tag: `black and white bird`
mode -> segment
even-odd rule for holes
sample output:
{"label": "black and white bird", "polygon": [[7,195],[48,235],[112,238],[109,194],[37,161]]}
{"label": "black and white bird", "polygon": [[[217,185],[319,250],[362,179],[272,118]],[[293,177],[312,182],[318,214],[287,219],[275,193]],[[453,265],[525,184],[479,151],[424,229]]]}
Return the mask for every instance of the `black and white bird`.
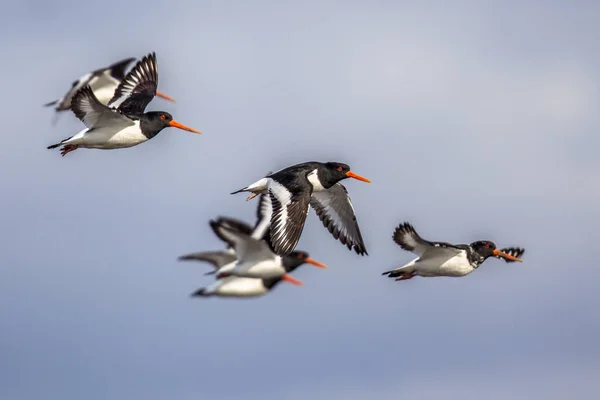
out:
{"label": "black and white bird", "polygon": [[[259,240],[262,239],[266,241],[270,249],[269,232],[271,209],[271,204],[267,197],[263,194],[260,198],[257,209],[257,219],[254,228],[244,222],[229,217],[227,225],[230,228]],[[192,253],[179,257],[179,261],[202,261],[207,262],[213,266],[214,270],[204,274],[209,275],[224,273],[234,268],[237,262],[234,248],[228,244],[226,249],[218,251],[209,251]]]}
{"label": "black and white bird", "polygon": [[174,127],[196,133],[201,132],[176,122],[169,113],[160,111],[150,112],[144,112],[145,108],[155,95],[158,82],[158,67],[155,53],[151,53],[138,62],[116,89],[113,97],[107,105],[102,104],[97,98],[89,85],[82,88],[73,96],[71,108],[74,113],[87,127],[75,135],[47,148],[52,149],[62,146],[61,151],[62,156],[78,148],[115,149],[131,147],[144,142],[154,137],[163,129],[167,127]]}
{"label": "black and white bird", "polygon": [[489,257],[501,258],[508,262],[523,262],[520,258],[526,250],[515,247],[506,248],[499,250],[493,242],[484,240],[471,243],[454,245],[446,242],[430,242],[420,237],[410,223],[406,222],[397,227],[393,235],[393,240],[403,249],[419,256],[405,265],[390,271],[386,271],[382,274],[400,281],[410,279],[415,276],[430,277],[442,276],[459,277],[464,276],[474,271]]}
{"label": "black and white bird", "polygon": [[288,255],[280,256],[274,253],[269,246],[264,240],[254,238],[236,228],[236,220],[232,220],[228,218],[222,217],[210,222],[211,227],[217,236],[231,246],[234,250],[237,261],[232,268],[224,271],[222,267],[217,274],[217,278],[232,276],[261,279],[280,278],[285,276],[300,265],[307,263],[322,268],[327,268],[327,266],[309,257],[308,253],[300,251],[293,251]]}
{"label": "black and white bird", "polygon": [[[87,73],[74,82],[69,90],[64,96],[59,99],[43,105],[47,107],[55,106],[54,109],[58,112],[70,110],[72,97],[83,87],[89,86],[100,103],[106,104],[113,98],[115,91],[124,78],[127,67],[137,59],[133,58],[127,58],[100,69]],[[157,91],[156,95],[170,101],[175,101],[171,97]]]}
{"label": "black and white bird", "polygon": [[291,166],[271,174],[246,187],[232,193],[251,192],[249,200],[261,193],[266,193],[272,204],[273,213],[271,217],[270,238],[273,248],[277,254],[282,255],[290,254],[295,248],[300,238],[310,206],[314,209],[321,221],[333,236],[350,249],[354,248],[358,254],[363,255],[367,252],[357,221],[352,203],[345,187],[339,182],[344,179],[351,178],[370,183],[370,180],[352,172],[347,164],[336,162],[308,162]]}
{"label": "black and white bird", "polygon": [[281,278],[260,279],[252,278],[248,278],[232,276],[217,280],[213,283],[205,288],[201,288],[190,295],[193,297],[232,297],[236,298],[259,297],[264,295],[274,288],[280,281],[287,281],[293,284],[299,284],[289,275],[285,275]]}

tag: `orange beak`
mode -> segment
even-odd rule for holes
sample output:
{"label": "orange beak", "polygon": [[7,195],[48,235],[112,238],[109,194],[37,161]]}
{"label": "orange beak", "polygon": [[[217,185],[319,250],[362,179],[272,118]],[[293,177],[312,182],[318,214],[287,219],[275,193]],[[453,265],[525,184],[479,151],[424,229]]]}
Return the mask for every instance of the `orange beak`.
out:
{"label": "orange beak", "polygon": [[291,275],[285,274],[284,276],[283,274],[282,280],[286,281],[297,286],[302,286],[303,284],[302,282],[292,277]]}
{"label": "orange beak", "polygon": [[173,120],[171,120],[169,124],[171,127],[175,127],[180,129],[192,132],[199,134],[201,134],[201,132],[195,129],[188,127]]}
{"label": "orange beak", "polygon": [[351,171],[349,171],[346,173],[347,177],[353,178],[364,182],[371,183],[371,181],[370,180],[366,178],[356,174]]}
{"label": "orange beak", "polygon": [[328,266],[315,260],[309,257],[307,258],[306,258],[305,262],[313,265],[320,268],[326,269],[327,267]]}
{"label": "orange beak", "polygon": [[509,260],[513,261],[522,262],[522,260],[509,254],[503,252],[497,249],[496,248],[493,252],[493,255],[497,257],[502,257]]}
{"label": "orange beak", "polygon": [[161,92],[157,91],[156,92],[156,96],[157,96],[172,102],[175,102],[175,100],[171,97]]}

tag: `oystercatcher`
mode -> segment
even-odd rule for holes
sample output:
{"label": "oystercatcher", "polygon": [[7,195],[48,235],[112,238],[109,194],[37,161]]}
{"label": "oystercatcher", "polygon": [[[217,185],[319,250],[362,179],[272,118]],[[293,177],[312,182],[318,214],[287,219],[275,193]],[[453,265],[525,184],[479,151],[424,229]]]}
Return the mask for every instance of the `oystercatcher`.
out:
{"label": "oystercatcher", "polygon": [[[223,267],[217,274],[217,278],[222,278],[228,276],[232,276],[263,279],[276,278],[281,278],[300,265],[307,263],[322,268],[327,268],[327,266],[309,257],[308,253],[300,251],[294,251],[288,255],[282,256],[277,255],[271,250],[266,242],[262,240],[253,238],[235,228],[235,220],[232,221],[226,217],[222,217],[209,223],[217,236],[234,248],[235,254],[238,261],[233,268],[223,271]],[[294,278],[289,277],[285,279],[289,281],[294,280]]]}
{"label": "oystercatcher", "polygon": [[291,276],[285,275],[280,278],[260,279],[231,276],[221,279],[219,279],[207,287],[199,289],[190,295],[193,297],[208,297],[212,296],[223,297],[257,297],[262,296],[274,288],[277,284],[283,280],[297,285],[297,280],[290,280]]}
{"label": "oystercatcher", "polygon": [[78,148],[114,149],[131,147],[147,141],[155,136],[163,129],[167,127],[174,127],[196,133],[201,132],[176,122],[169,113],[160,111],[144,113],[145,108],[155,95],[158,81],[158,73],[156,57],[155,53],[151,53],[136,64],[116,90],[113,98],[109,101],[108,106],[100,103],[89,85],[82,88],[73,96],[71,108],[74,114],[88,127],[75,135],[47,148],[52,149],[63,145],[61,152],[62,156]]}
{"label": "oystercatcher", "polygon": [[[128,65],[135,61],[135,58],[128,58],[117,62],[109,66],[95,70],[84,75],[74,82],[68,92],[61,98],[52,102],[45,104],[46,107],[55,106],[55,111],[59,112],[71,109],[71,101],[73,96],[82,88],[89,85],[92,89],[97,99],[103,104],[107,104],[113,97],[116,89],[124,78]],[[170,101],[175,101],[171,97],[157,91],[155,95]]]}
{"label": "oystercatcher", "polygon": [[422,239],[410,223],[406,222],[397,227],[393,235],[393,240],[403,249],[411,252],[419,256],[405,265],[390,271],[386,271],[382,274],[400,281],[410,279],[417,275],[425,277],[445,276],[456,277],[464,276],[472,272],[490,256],[501,258],[508,262],[523,262],[520,258],[525,250],[521,248],[512,247],[499,250],[492,241],[477,241],[470,244],[461,244],[455,245],[443,242],[432,242]]}
{"label": "oystercatcher", "polygon": [[332,235],[351,250],[353,248],[358,254],[363,255],[367,253],[350,198],[346,189],[339,181],[347,178],[351,178],[370,183],[370,180],[352,172],[347,164],[336,162],[307,162],[300,164],[294,165],[268,175],[254,183],[232,193],[251,192],[249,200],[261,193],[268,193],[268,197],[272,204],[271,228],[270,237],[272,245],[276,253],[280,255],[290,254],[295,248],[300,238],[309,209],[309,204],[315,210],[319,218]]}

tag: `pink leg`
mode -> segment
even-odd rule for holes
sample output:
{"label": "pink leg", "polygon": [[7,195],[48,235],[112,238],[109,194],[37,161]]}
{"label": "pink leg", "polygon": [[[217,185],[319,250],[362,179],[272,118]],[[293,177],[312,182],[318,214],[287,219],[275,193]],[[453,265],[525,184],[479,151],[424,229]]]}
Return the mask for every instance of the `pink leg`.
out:
{"label": "pink leg", "polygon": [[415,278],[415,274],[414,272],[409,274],[408,273],[401,276],[395,279],[397,281],[412,279],[414,276]]}
{"label": "pink leg", "polygon": [[61,150],[61,154],[63,157],[68,153],[75,150],[80,146],[77,145],[64,145]]}

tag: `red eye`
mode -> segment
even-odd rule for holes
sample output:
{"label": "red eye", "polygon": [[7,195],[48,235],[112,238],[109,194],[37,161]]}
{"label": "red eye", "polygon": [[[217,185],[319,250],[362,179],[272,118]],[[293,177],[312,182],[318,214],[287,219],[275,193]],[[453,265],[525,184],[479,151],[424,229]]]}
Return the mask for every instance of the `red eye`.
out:
{"label": "red eye", "polygon": [[343,169],[340,165],[338,168],[337,166],[337,170],[341,172]]}
{"label": "red eye", "polygon": [[166,120],[166,115],[163,114],[159,117],[164,120],[165,118]]}
{"label": "red eye", "polygon": [[484,246],[485,248],[489,248],[490,247],[489,244],[486,243]]}

